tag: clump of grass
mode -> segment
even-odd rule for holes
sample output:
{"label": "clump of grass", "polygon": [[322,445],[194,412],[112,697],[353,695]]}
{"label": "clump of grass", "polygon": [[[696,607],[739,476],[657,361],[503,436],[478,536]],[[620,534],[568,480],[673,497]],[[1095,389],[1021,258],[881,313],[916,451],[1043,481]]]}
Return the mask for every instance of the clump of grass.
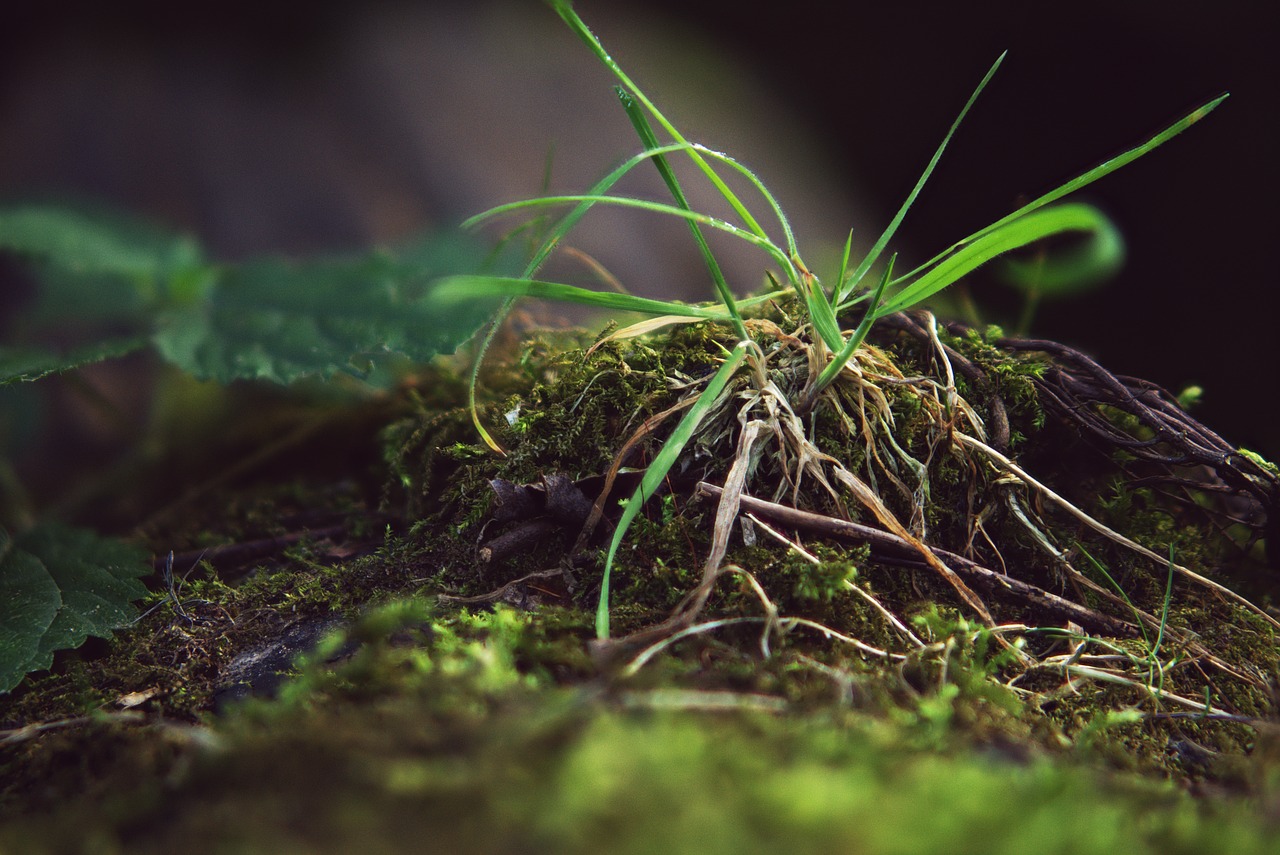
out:
{"label": "clump of grass", "polygon": [[[653,496],[694,437],[710,429],[703,422],[735,413],[741,431],[716,514],[715,537],[700,586],[669,630],[687,629],[715,581],[749,475],[769,435],[778,439],[773,453],[786,462],[784,479],[794,487],[807,478],[825,486],[837,503],[849,495],[878,525],[912,549],[949,584],[963,604],[989,626],[995,622],[985,603],[952,568],[926,545],[921,524],[929,494],[928,465],[905,452],[893,439],[894,424],[881,386],[896,370],[864,342],[875,323],[927,300],[979,266],[1011,250],[1063,233],[1085,234],[1100,257],[1115,255],[1115,229],[1097,209],[1061,199],[1139,158],[1200,120],[1227,96],[1215,98],[1145,142],[1063,184],[994,223],[962,239],[911,271],[897,274],[892,254],[876,277],[869,278],[964,117],[1005,58],[999,57],[974,91],[894,218],[865,256],[853,264],[850,236],[835,275],[826,284],[804,263],[786,215],[758,176],[729,156],[688,140],[617,64],[568,3],[557,0],[554,9],[615,77],[620,101],[644,148],[583,194],[541,197],[502,205],[473,218],[471,225],[505,213],[571,205],[535,250],[520,277],[460,276],[444,281],[440,295],[498,294],[506,300],[492,331],[518,296],[541,297],[654,316],[626,333],[644,332],[675,321],[727,323],[738,343],[723,350],[717,370],[690,391],[691,401],[626,503],[607,551],[597,613],[597,635],[610,638],[610,575],[620,543],[645,502]],[[536,278],[537,271],[573,227],[596,205],[618,206],[684,219],[701,251],[719,303],[694,305],[589,290]],[[933,445],[959,457],[972,471],[995,471],[1017,480],[1044,500],[1059,505],[1092,529],[1147,556],[1151,551],[1100,524],[1056,495],[990,444],[987,426],[957,390],[951,363],[930,320],[944,379],[906,387],[932,415],[939,434]],[[915,481],[910,517],[904,522],[889,508],[874,478],[857,474],[819,447],[804,420],[821,406],[843,410],[851,397],[858,400],[869,455],[887,475],[906,470]],[[761,249],[776,267],[777,289],[744,301],[735,297],[704,237],[704,229],[719,230]],[[733,209],[737,223],[692,209],[669,159],[685,156]],[[657,167],[674,201],[664,203],[610,193],[617,180],[646,161]],[[771,236],[745,201],[728,186],[721,172],[736,173],[756,192],[782,237]],[[766,301],[784,301],[796,314],[792,329],[748,320],[743,312]],[[838,320],[855,309],[862,313],[855,328],[847,332]],[[1220,589],[1183,566],[1172,565],[1180,574]],[[500,450],[473,412],[473,419],[486,442]],[[671,138],[662,143],[650,120]],[[779,375],[801,380],[781,385]],[[1037,525],[1024,514],[1029,530]]]}

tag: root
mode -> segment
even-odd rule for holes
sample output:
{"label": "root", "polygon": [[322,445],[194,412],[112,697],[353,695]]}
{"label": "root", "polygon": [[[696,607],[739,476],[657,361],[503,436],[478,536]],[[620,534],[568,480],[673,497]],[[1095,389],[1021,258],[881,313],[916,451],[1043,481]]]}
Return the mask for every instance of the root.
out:
{"label": "root", "polygon": [[[1246,662],[1234,665],[1208,649],[1195,634],[1137,606],[1076,570],[1062,521],[1071,521],[1280,629],[1280,621],[1242,596],[1102,523],[1032,475],[1010,455],[1010,416],[994,378],[946,341],[931,314],[890,315],[882,324],[913,343],[930,367],[908,377],[889,354],[869,342],[855,352],[834,382],[815,396],[807,412],[791,405],[808,394],[830,356],[806,326],[788,334],[771,321],[753,321],[748,370],[735,377],[691,441],[715,467],[721,487],[692,472],[672,488],[717,505],[699,585],[688,591],[666,620],[624,637],[593,644],[596,657],[632,673],[675,641],[737,624],[760,624],[760,655],[771,656],[770,641],[799,626],[818,630],[875,658],[936,654],[944,648],[923,642],[893,610],[850,582],[844,587],[884,617],[903,646],[897,650],[873,647],[805,619],[782,617],[769,595],[769,582],[724,562],[740,516],[745,515],[790,549],[808,555],[784,533],[793,530],[837,541],[869,544],[875,562],[935,572],[955,593],[957,601],[979,618],[990,639],[1008,652],[1018,676],[1056,674],[1068,688],[1085,679],[1138,688],[1141,696],[1209,714],[1215,704],[1165,692],[1158,683],[1174,665],[1158,665],[1159,639],[1177,652],[1171,662],[1195,663],[1192,683],[1216,690],[1206,669],[1259,690],[1266,677]],[[1000,340],[1008,352],[1041,351],[1054,360],[1041,372],[1024,371],[1047,415],[1075,425],[1106,452],[1127,451],[1130,483],[1159,486],[1166,498],[1193,501],[1192,493],[1237,493],[1235,511],[1219,514],[1221,524],[1274,525],[1280,484],[1274,472],[1191,419],[1158,387],[1110,374],[1081,353],[1051,342]],[[968,521],[961,553],[932,544],[934,479],[943,463],[960,475],[958,512]],[[764,608],[764,617],[701,619],[716,585],[728,573],[739,574]],[[672,414],[691,404],[698,390],[692,385],[683,401],[646,421],[622,447],[573,552],[586,545],[609,499],[611,484],[628,456]],[[1038,658],[1005,637],[1017,633],[1057,633],[1083,639],[1072,655]],[[1012,571],[1002,550],[1025,556],[1028,545],[1047,559],[1036,563],[1077,595],[1051,591]],[[1116,664],[1081,652],[1096,637],[1146,644],[1146,658],[1115,648]],[[992,607],[1012,604],[1054,626],[998,625]],[[856,465],[823,450],[833,440],[852,450]],[[1149,435],[1128,433],[1114,413],[1130,415]],[[904,412],[912,419],[907,434],[899,429]],[[1110,612],[1083,604],[1088,595]],[[853,522],[860,510],[874,525]]]}

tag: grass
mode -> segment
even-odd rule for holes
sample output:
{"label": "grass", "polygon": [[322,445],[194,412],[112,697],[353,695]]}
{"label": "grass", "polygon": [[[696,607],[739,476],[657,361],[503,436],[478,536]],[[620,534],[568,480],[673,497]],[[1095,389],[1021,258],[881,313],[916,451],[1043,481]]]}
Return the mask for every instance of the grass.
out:
{"label": "grass", "polygon": [[[689,142],[618,65],[568,2],[557,0],[551,5],[616,79],[621,102],[644,148],[584,194],[539,197],[502,205],[471,219],[470,225],[507,213],[547,207],[574,206],[548,233],[519,278],[458,275],[441,286],[443,297],[501,294],[506,301],[481,349],[481,360],[495,329],[518,296],[535,296],[651,315],[727,321],[741,344],[729,352],[713,380],[697,392],[699,402],[684,415],[646,471],[645,480],[630,499],[606,556],[597,617],[597,635],[609,638],[609,581],[618,546],[638,508],[651,497],[698,429],[704,414],[724,401],[729,377],[746,363],[751,377],[761,378],[754,392],[799,417],[809,414],[836,378],[859,371],[855,357],[874,322],[925,302],[978,267],[1005,253],[1058,235],[1081,232],[1091,238],[1088,248],[1105,263],[1116,247],[1115,228],[1096,208],[1080,203],[1052,204],[1153,150],[1204,117],[1227,96],[1210,101],[1145,142],[1059,186],[994,223],[962,239],[913,270],[895,277],[892,257],[873,289],[858,289],[880,259],[959,126],[1004,59],[999,57],[974,91],[895,216],[866,255],[850,271],[849,242],[831,284],[825,284],[804,264],[785,214],[757,175],[728,156]],[[580,219],[595,205],[610,205],[685,219],[702,254],[720,302],[715,306],[694,306],[615,293],[606,294],[533,278],[540,267]],[[795,337],[812,333],[810,375],[802,392],[793,400],[767,388],[764,349],[754,346],[736,299],[702,233],[703,228],[717,229],[758,248],[775,264],[784,288],[756,299],[775,299],[790,290],[801,310]],[[870,488],[837,463],[835,474],[888,529],[914,543],[922,556],[942,574],[974,611],[989,622],[990,616],[976,595],[899,523]],[[691,209],[668,157],[686,155],[739,218],[739,224]],[[653,162],[670,191],[674,205],[608,193],[621,176],[645,162]],[[745,203],[715,169],[717,163],[744,176],[781,227],[781,243],[771,237]],[[837,314],[861,303],[863,315],[856,329],[846,336]],[[472,417],[483,438],[494,450],[501,450],[476,416],[472,389]],[[737,511],[728,492],[720,516],[731,522]],[[662,145],[648,119],[652,118],[673,140]],[[796,438],[822,455],[806,436]],[[980,436],[971,443],[985,449]]]}
{"label": "grass", "polygon": [[[591,338],[536,337],[471,384],[442,366],[424,367],[377,417],[387,470],[369,491],[383,502],[344,543],[298,542],[237,582],[196,557],[207,544],[276,534],[289,513],[329,509],[343,491],[305,477],[293,498],[253,508],[266,530],[243,526],[245,496],[221,480],[204,497],[208,512],[165,513],[146,530],[153,543],[197,547],[174,584],[106,651],[69,654],[55,674],[34,676],[5,709],[1,849],[41,840],[49,850],[167,851],[194,843],[215,850],[348,851],[373,839],[392,852],[430,841],[450,851],[540,850],[705,851],[1266,851],[1275,789],[1271,685],[1280,656],[1274,618],[1216,581],[1224,567],[1209,525],[1189,532],[1187,507],[1131,499],[1121,515],[1098,499],[1098,468],[1136,484],[1135,456],[1171,442],[1112,399],[1066,401],[1127,443],[1099,463],[1063,437],[1079,426],[1048,410],[1069,361],[1019,353],[998,331],[961,330],[909,309],[1004,252],[1063,232],[1086,236],[1085,253],[1031,272],[1046,288],[1114,259],[1115,228],[1090,207],[1062,199],[1187,128],[1222,99],[902,274],[890,244],[963,117],[1001,62],[983,78],[905,202],[867,255],[853,258],[850,240],[830,277],[806,265],[786,216],[758,177],[728,156],[686,140],[626,76],[566,3],[556,9],[609,68],[643,149],[584,193],[512,202],[473,220],[533,212],[538,239],[520,276],[451,276],[440,290],[464,299],[543,297],[645,315],[647,320]],[[577,223],[600,204],[684,220],[702,253],[717,300],[697,305],[589,290],[537,277]],[[275,702],[253,702],[217,719],[204,716],[224,665],[297,618],[346,619],[350,630],[325,642]],[[553,478],[598,498],[584,527],[531,519],[548,537],[478,571],[479,556],[524,524],[491,515],[496,483],[549,504]],[[711,228],[758,247],[775,283],[767,293],[739,298],[704,239]],[[661,172],[671,203],[614,195],[615,183],[646,163]],[[677,165],[722,190],[728,218],[690,209]],[[345,427],[337,447],[299,456],[306,475],[356,441]],[[1134,391],[1100,369],[1068,377],[1112,388]],[[304,295],[327,269],[297,269],[288,278]],[[1243,452],[1222,452],[1268,477],[1275,468]],[[1246,797],[1192,800],[1177,784]],[[1214,492],[1183,479],[1192,510]],[[1099,757],[1146,778],[1100,771]],[[510,593],[526,613],[494,604]],[[497,341],[498,317],[481,344]]]}

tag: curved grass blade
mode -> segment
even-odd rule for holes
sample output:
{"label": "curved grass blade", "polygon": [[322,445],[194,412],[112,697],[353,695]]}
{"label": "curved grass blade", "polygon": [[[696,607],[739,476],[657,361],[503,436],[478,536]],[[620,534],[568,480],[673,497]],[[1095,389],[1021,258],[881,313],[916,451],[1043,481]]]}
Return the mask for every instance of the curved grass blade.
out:
{"label": "curved grass blade", "polygon": [[762,237],[722,219],[698,212],[663,203],[629,197],[586,194],[547,196],[517,201],[498,206],[485,212],[485,216],[494,215],[527,208],[567,204],[591,205],[600,204],[634,208],[679,217],[686,220],[720,230],[762,249],[775,259],[781,267],[794,277],[796,273],[794,266],[784,251],[766,236]]}
{"label": "curved grass blade", "polygon": [[[688,142],[678,130],[625,73],[606,51],[600,41],[575,12],[569,0],[550,0],[552,6],[570,28],[592,51],[607,68],[677,142]],[[766,234],[747,208],[696,150],[689,150],[689,156],[726,200],[751,232],[759,237],[768,239]]]}
{"label": "curved grass blade", "polygon": [[[486,445],[497,454],[506,454],[502,448],[486,429],[480,419],[476,399],[476,390],[481,366],[487,352],[518,296],[510,295],[497,307],[479,343],[468,382],[468,410],[473,425]],[[531,257],[523,272],[524,278],[532,278],[563,238],[593,206],[595,202],[583,202],[576,206],[556,224]],[[643,161],[660,153],[656,150],[644,152],[634,156],[593,185],[589,195],[604,194],[625,175]],[[467,219],[461,226],[466,229],[506,209],[500,206]],[[679,144],[670,150],[680,150]]]}
{"label": "curved grass blade", "polygon": [[[682,139],[678,142],[650,149],[633,156],[595,184],[585,196],[596,198],[610,198],[602,196],[633,168],[648,159],[677,151],[689,151],[691,156],[696,158],[699,152],[724,162],[742,173],[759,191],[769,203],[783,224],[784,231],[790,237],[791,231],[778,203],[754,174],[728,156]],[[507,297],[497,309],[480,341],[469,379],[468,396],[468,409],[473,425],[487,446],[496,453],[503,454],[503,450],[480,422],[476,400],[476,388],[481,364],[503,321],[509,313],[517,295]],[[532,278],[562,239],[594,205],[597,201],[582,201],[559,221],[532,256],[523,273],[524,278]],[[463,223],[463,228],[469,228],[486,219],[512,209],[514,206],[500,206],[472,217]]]}
{"label": "curved grass blade", "polygon": [[874,315],[877,319],[920,303],[953,283],[977,267],[1002,254],[1050,236],[1067,232],[1095,232],[1109,227],[1109,223],[1101,212],[1089,205],[1073,203],[1027,214],[994,230],[988,230],[978,239],[968,243],[942,260],[875,310]]}
{"label": "curved grass blade", "polygon": [[597,636],[601,639],[608,639],[610,630],[609,611],[609,593],[612,564],[625,533],[647,499],[655,494],[686,444],[693,436],[699,424],[719,398],[733,374],[745,359],[747,352],[747,341],[740,341],[728,355],[695,402],[684,415],[646,470],[641,483],[626,504],[615,530],[607,553],[596,617]]}
{"label": "curved grass blade", "polygon": [[1125,260],[1125,243],[1119,230],[1109,218],[1102,216],[1099,228],[1093,231],[1083,245],[1033,261],[1009,260],[1002,263],[1000,278],[1022,291],[1037,297],[1077,294],[1105,281],[1119,270]]}
{"label": "curved grass blade", "polygon": [[709,320],[726,320],[729,316],[723,309],[656,300],[623,293],[598,291],[560,283],[511,277],[480,275],[457,275],[438,280],[431,296],[436,300],[446,303],[461,303],[484,297],[502,296],[511,297],[530,297],[576,303],[621,311],[635,312],[652,315],[672,315]]}

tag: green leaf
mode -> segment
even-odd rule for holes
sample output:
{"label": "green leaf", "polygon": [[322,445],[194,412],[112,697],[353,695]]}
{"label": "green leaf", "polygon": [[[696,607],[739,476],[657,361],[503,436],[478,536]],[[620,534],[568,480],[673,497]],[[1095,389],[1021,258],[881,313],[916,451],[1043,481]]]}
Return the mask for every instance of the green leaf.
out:
{"label": "green leaf", "polygon": [[0,210],[0,248],[30,259],[42,261],[65,270],[81,274],[106,274],[138,280],[153,280],[201,264],[198,248],[188,239],[169,235],[140,222],[117,215],[87,212],[66,207],[39,205],[23,205]]}
{"label": "green leaf", "polygon": [[993,76],[1005,58],[1007,51],[998,57],[974,91],[953,123],[914,187],[889,225],[881,235],[871,250],[848,279],[837,282],[834,302],[838,304],[843,302],[858,284],[883,251],[894,234],[935,168],[955,132]]}
{"label": "green leaf", "polygon": [[89,635],[107,638],[115,630],[131,624],[138,615],[131,603],[148,593],[139,578],[151,572],[144,551],[122,542],[101,538],[89,531],[46,522],[13,541],[0,559],[0,693],[13,689],[26,673],[50,667],[55,650],[79,648]]}
{"label": "green leaf", "polygon": [[38,558],[24,551],[13,550],[0,563],[0,692],[9,692],[30,670],[35,670],[42,640],[58,613],[62,603],[58,587]]}
{"label": "green leaf", "polygon": [[431,296],[433,276],[481,270],[486,259],[478,246],[447,235],[423,244],[413,253],[396,257],[384,252],[351,258],[298,262],[276,259],[259,260],[225,270],[213,285],[206,300],[173,309],[161,316],[154,340],[162,355],[195,376],[223,381],[260,378],[286,384],[311,374],[328,378],[339,372],[365,377],[376,363],[395,353],[419,362],[454,350],[474,334],[494,310],[493,302],[479,297],[455,302],[447,313]]}
{"label": "green leaf", "polygon": [[147,347],[149,343],[146,337],[132,337],[103,340],[62,354],[46,350],[0,347],[0,387],[17,382],[35,381],[50,374],[59,373],[108,359],[122,356]]}

